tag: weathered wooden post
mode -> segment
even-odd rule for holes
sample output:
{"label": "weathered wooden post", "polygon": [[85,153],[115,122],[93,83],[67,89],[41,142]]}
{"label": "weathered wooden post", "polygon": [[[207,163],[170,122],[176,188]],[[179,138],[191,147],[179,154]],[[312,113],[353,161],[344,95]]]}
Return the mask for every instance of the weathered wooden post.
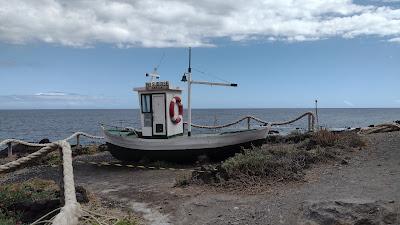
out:
{"label": "weathered wooden post", "polygon": [[311,120],[312,124],[311,123],[312,126],[312,130],[314,133],[315,129],[315,116],[313,115],[311,116],[312,122]]}
{"label": "weathered wooden post", "polygon": [[308,114],[308,132],[311,132],[311,116],[312,115]]}
{"label": "weathered wooden post", "polygon": [[12,155],[12,142],[9,142],[8,145],[8,157],[11,157]]}
{"label": "weathered wooden post", "polygon": [[63,152],[62,147],[58,146],[58,149],[60,157],[59,172],[60,176],[60,205],[63,206],[65,205],[64,185],[64,176],[63,159]]}
{"label": "weathered wooden post", "polygon": [[317,128],[317,132],[318,131],[320,127],[319,126],[318,110],[318,100],[315,100],[315,116]]}
{"label": "weathered wooden post", "polygon": [[79,134],[75,137],[77,138],[76,145],[76,149],[80,148],[80,135]]}
{"label": "weathered wooden post", "polygon": [[250,117],[247,117],[247,129],[250,130]]}

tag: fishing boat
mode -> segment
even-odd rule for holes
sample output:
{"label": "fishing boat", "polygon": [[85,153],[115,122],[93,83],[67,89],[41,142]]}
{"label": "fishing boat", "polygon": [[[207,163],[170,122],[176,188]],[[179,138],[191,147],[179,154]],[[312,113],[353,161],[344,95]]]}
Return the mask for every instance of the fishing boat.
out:
{"label": "fishing boat", "polygon": [[[146,74],[151,80],[143,87],[133,88],[138,94],[140,109],[140,119],[141,129],[129,127],[114,127],[102,125],[102,127],[108,148],[110,152],[115,158],[125,161],[138,161],[142,159],[155,160],[162,160],[185,161],[196,160],[200,157],[205,156],[211,159],[220,159],[234,154],[244,148],[254,145],[260,144],[265,139],[270,126],[260,126],[252,128],[249,124],[246,129],[230,130],[218,133],[214,133],[206,134],[202,133],[196,134],[192,133],[192,127],[197,126],[192,121],[191,98],[191,86],[194,84],[236,87],[236,83],[222,83],[192,80],[191,55],[191,50],[189,47],[189,64],[187,72],[183,74],[182,81],[187,83],[187,114],[188,122],[184,123],[183,118],[182,89],[172,86],[169,81],[158,81],[160,77],[155,69],[153,73]],[[196,127],[211,128],[216,128],[212,126],[198,126]],[[253,117],[247,117],[248,120]],[[184,128],[186,124],[187,129]]]}

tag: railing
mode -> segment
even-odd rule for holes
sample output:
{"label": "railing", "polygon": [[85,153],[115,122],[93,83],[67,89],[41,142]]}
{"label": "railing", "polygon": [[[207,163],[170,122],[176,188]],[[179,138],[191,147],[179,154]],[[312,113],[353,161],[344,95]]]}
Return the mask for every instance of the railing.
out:
{"label": "railing", "polygon": [[232,126],[241,122],[247,119],[247,129],[250,129],[250,124],[251,120],[253,120],[260,123],[264,125],[274,126],[290,124],[299,120],[306,116],[308,116],[308,131],[310,132],[314,131],[315,127],[315,117],[313,113],[311,112],[307,112],[292,120],[281,122],[272,122],[265,121],[256,117],[248,115],[233,122],[227,124],[221,125],[212,126],[204,125],[191,124],[191,126],[196,128],[211,129],[217,129]]}

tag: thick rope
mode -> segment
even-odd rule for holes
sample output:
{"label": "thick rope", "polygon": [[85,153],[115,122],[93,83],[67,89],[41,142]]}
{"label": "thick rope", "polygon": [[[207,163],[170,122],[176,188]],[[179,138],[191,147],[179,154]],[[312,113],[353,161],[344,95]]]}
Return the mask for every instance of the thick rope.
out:
{"label": "thick rope", "polygon": [[215,129],[228,127],[239,123],[247,119],[250,119],[258,122],[264,124],[264,125],[269,124],[272,126],[284,125],[292,123],[297,121],[301,119],[306,116],[311,116],[312,120],[312,124],[314,124],[315,118],[314,114],[311,112],[307,112],[292,120],[287,121],[283,122],[275,122],[271,123],[250,115],[244,117],[238,120],[227,124],[214,126],[201,125],[195,124],[191,124],[192,127],[208,129]]}
{"label": "thick rope", "polygon": [[275,122],[271,123],[271,126],[285,125],[288,124],[295,122],[301,119],[306,116],[311,116],[312,120],[312,122],[314,125],[315,117],[314,113],[310,112],[307,112],[303,114],[296,118],[295,119],[283,122]]}
{"label": "thick rope", "polygon": [[9,171],[20,166],[25,164],[30,161],[46,154],[59,148],[61,148],[62,152],[63,165],[63,176],[64,198],[65,205],[61,209],[59,213],[55,217],[52,221],[52,225],[77,225],[80,217],[84,214],[79,203],[77,202],[75,188],[73,172],[72,159],[72,152],[71,147],[68,141],[78,136],[85,136],[90,138],[99,139],[103,139],[103,137],[95,136],[85,133],[81,132],[77,132],[67,138],[56,142],[46,144],[42,144],[30,143],[18,140],[12,139],[7,139],[1,142],[0,141],[0,146],[5,145],[9,143],[16,143],[34,147],[43,147],[37,151],[26,156],[9,163],[0,166],[0,173]]}
{"label": "thick rope", "polygon": [[53,143],[51,143],[35,152],[30,154],[27,156],[23,157],[11,162],[7,163],[3,165],[0,165],[0,173],[2,173],[7,172],[11,170],[27,163],[33,160],[34,159],[41,157],[46,154],[54,150],[55,149],[57,149],[57,144]]}
{"label": "thick rope", "polygon": [[362,128],[358,133],[361,134],[366,134],[379,133],[395,131],[400,131],[400,124],[394,123],[385,123],[387,124],[383,124],[377,125],[373,127]]}
{"label": "thick rope", "polygon": [[63,165],[63,177],[64,191],[65,205],[61,209],[59,213],[53,220],[52,224],[57,225],[74,225],[78,224],[78,221],[82,214],[82,211],[80,205],[77,201],[76,197],[73,172],[72,159],[72,153],[70,144],[65,140],[60,141],[56,144],[61,147],[62,151]]}

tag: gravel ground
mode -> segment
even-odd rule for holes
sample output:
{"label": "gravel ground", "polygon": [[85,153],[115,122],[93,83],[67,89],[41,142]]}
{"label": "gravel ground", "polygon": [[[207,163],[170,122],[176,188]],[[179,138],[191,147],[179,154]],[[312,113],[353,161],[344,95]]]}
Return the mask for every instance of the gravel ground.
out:
{"label": "gravel ground", "polygon": [[[220,189],[214,189],[207,186],[192,186],[184,188],[173,187],[177,176],[188,172],[180,171],[156,170],[145,170],[117,167],[100,167],[88,164],[74,163],[75,178],[77,185],[82,185],[105,202],[129,211],[143,218],[146,224],[211,224],[215,225],[230,224],[298,224],[302,214],[302,206],[311,201],[328,201],[346,199],[361,199],[377,201],[390,201],[399,206],[400,198],[400,132],[367,135],[368,143],[367,147],[349,154],[346,165],[334,163],[317,165],[306,171],[305,181],[301,182],[280,183],[263,187],[257,194],[246,194],[246,191],[226,192]],[[34,167],[20,170],[1,177],[0,183],[7,183],[37,177],[58,180],[58,174],[57,168],[47,167]],[[93,156],[80,156],[79,159],[85,161],[116,161],[107,153],[103,153]]]}

